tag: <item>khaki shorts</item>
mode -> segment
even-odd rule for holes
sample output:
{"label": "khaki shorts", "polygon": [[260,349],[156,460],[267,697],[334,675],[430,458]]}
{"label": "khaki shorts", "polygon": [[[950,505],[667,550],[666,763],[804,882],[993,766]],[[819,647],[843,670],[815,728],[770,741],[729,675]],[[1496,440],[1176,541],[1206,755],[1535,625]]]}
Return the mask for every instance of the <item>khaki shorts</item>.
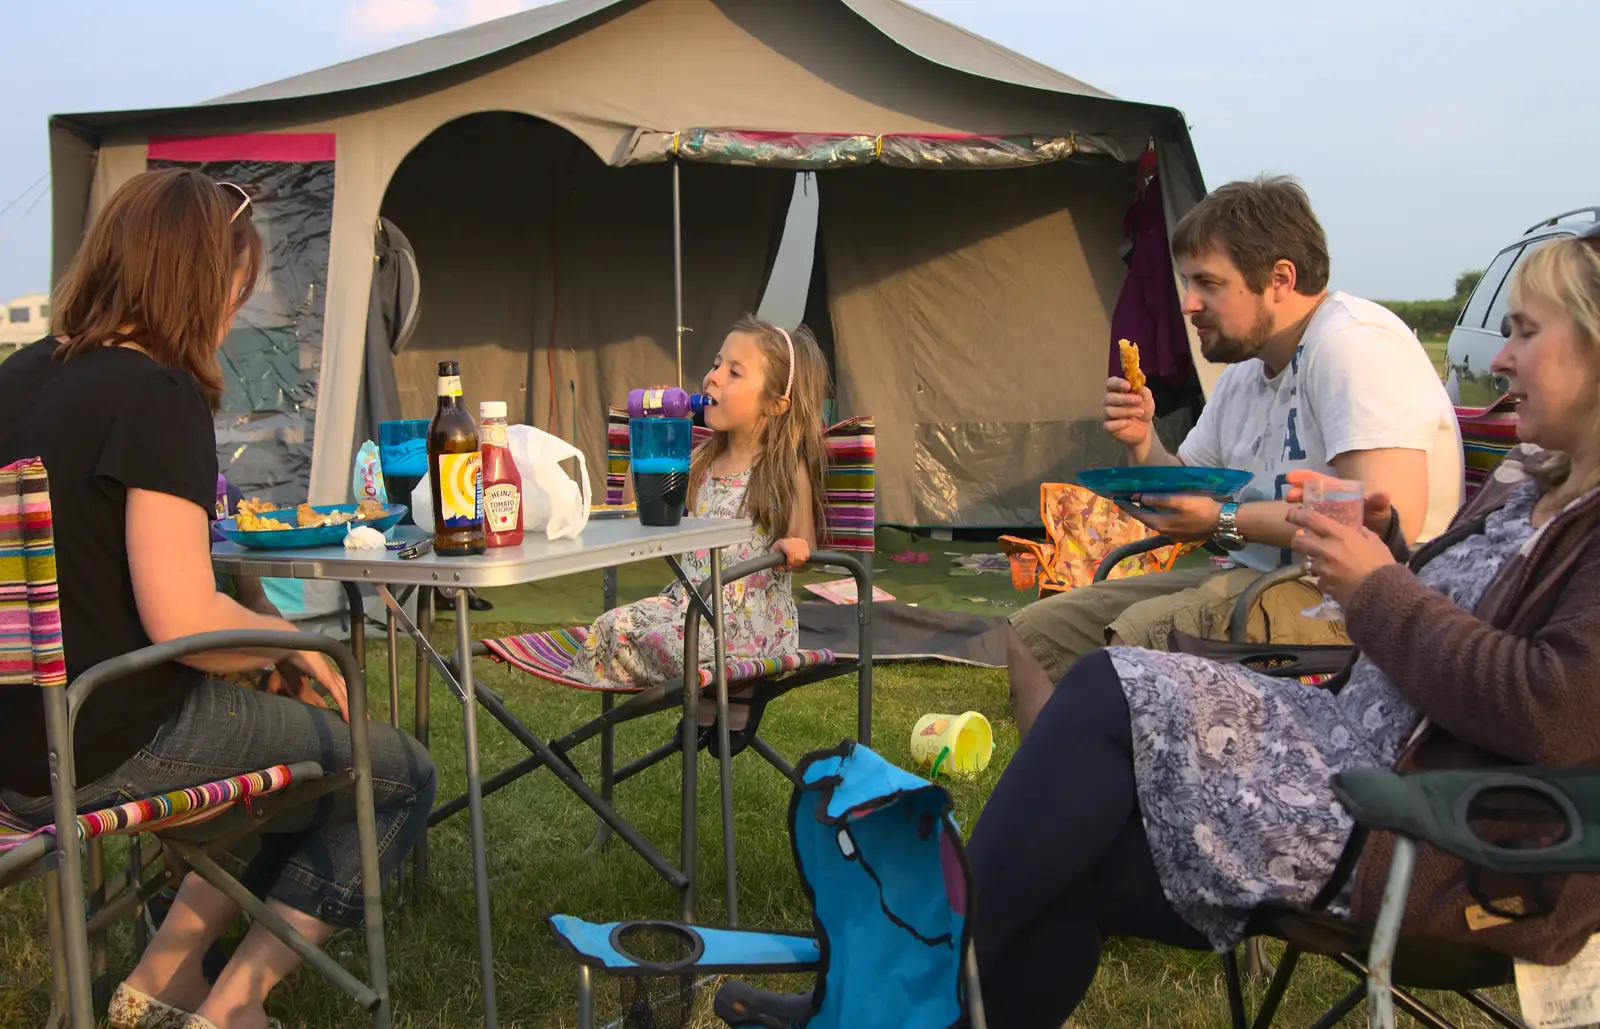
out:
{"label": "khaki shorts", "polygon": [[[1174,631],[1213,640],[1226,640],[1236,600],[1261,573],[1251,569],[1186,568],[1105,581],[1043,598],[1011,616],[1010,623],[1053,680],[1059,679],[1078,658],[1107,644],[1114,633],[1124,644],[1166,651]],[[1349,645],[1343,623],[1307,619],[1298,613],[1316,604],[1321,596],[1312,584],[1303,581],[1279,585],[1265,593],[1249,614],[1249,641],[1304,645]]]}

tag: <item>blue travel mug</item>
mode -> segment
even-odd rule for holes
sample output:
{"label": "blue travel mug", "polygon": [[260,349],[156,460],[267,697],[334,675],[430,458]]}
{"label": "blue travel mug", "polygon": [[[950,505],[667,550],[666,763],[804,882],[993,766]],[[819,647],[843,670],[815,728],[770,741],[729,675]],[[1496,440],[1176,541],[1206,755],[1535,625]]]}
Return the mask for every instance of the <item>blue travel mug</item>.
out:
{"label": "blue travel mug", "polygon": [[648,418],[634,418],[630,422],[630,459],[640,523],[644,525],[669,527],[678,525],[683,514],[688,488],[693,421],[688,418]]}

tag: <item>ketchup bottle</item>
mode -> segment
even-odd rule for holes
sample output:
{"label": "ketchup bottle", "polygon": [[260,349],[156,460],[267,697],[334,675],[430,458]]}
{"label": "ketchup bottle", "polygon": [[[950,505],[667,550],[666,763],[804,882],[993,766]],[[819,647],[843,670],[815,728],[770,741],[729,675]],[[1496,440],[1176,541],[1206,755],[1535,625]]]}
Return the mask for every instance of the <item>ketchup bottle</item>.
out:
{"label": "ketchup bottle", "polygon": [[522,481],[509,448],[507,425],[507,404],[501,400],[480,402],[480,419],[484,521],[487,548],[518,546],[523,542],[522,507]]}

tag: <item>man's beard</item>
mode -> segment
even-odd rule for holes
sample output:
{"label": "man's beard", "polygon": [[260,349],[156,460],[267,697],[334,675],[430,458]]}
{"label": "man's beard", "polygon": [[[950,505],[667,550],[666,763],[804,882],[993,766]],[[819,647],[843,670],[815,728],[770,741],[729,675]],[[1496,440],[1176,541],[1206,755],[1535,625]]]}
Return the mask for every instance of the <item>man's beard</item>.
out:
{"label": "man's beard", "polygon": [[1257,320],[1250,330],[1242,336],[1232,336],[1221,332],[1215,323],[1202,316],[1194,316],[1192,320],[1197,329],[1203,326],[1212,330],[1215,334],[1209,341],[1201,337],[1201,353],[1205,359],[1214,363],[1227,364],[1241,363],[1258,356],[1275,333],[1275,326],[1272,315],[1262,303],[1258,308]]}

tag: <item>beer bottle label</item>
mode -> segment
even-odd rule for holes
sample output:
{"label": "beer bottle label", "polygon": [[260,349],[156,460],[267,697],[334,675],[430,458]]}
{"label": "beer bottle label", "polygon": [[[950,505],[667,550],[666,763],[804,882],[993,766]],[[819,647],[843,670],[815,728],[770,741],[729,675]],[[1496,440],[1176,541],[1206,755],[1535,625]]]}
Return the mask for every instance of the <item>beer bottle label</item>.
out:
{"label": "beer bottle label", "polygon": [[438,397],[462,397],[462,389],[460,376],[439,376],[438,381]]}
{"label": "beer bottle label", "polygon": [[521,494],[515,485],[507,482],[493,484],[485,490],[484,509],[487,530],[496,533],[503,533],[514,531],[521,523],[521,514],[520,510]]}
{"label": "beer bottle label", "polygon": [[482,464],[481,453],[475,451],[470,453],[448,453],[439,455],[439,480],[442,509],[439,513],[441,524],[449,528],[463,528],[479,526],[482,521]]}

